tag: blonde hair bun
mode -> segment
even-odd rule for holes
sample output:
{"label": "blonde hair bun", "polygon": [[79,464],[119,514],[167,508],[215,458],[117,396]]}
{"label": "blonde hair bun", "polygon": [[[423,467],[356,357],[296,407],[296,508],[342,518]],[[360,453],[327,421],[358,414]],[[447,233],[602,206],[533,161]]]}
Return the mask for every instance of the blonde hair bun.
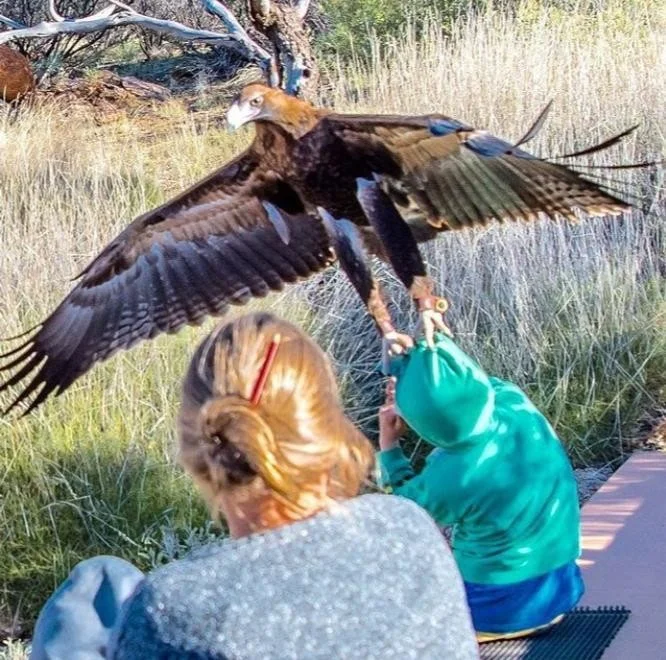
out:
{"label": "blonde hair bun", "polygon": [[202,422],[201,420],[202,435],[208,442],[209,457],[213,467],[221,467],[226,475],[228,485],[238,485],[250,482],[257,474],[257,470],[251,465],[247,455],[247,443],[244,439],[270,433],[270,428],[245,400],[234,396],[212,398],[201,410]]}
{"label": "blonde hair bun", "polygon": [[[368,474],[375,456],[370,443],[345,415],[340,404],[333,371],[323,351],[299,328],[268,313],[253,313],[238,318],[218,327],[198,346],[183,384],[183,396],[179,420],[181,462],[192,475],[214,506],[215,497],[223,490],[248,485],[256,487],[259,479],[276,497],[285,516],[296,520],[312,507],[311,502],[321,499],[322,488],[330,500],[356,496]],[[249,402],[277,334],[282,338],[267,375],[258,406]]]}

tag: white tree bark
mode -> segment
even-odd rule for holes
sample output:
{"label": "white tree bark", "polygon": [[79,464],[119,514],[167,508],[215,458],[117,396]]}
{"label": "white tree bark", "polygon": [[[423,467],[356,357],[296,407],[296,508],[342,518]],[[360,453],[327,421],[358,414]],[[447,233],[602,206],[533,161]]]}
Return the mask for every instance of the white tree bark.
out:
{"label": "white tree bark", "polygon": [[56,37],[65,34],[88,34],[117,27],[135,25],[174,37],[182,41],[200,42],[224,46],[235,50],[265,66],[271,59],[270,54],[264,49],[253,41],[231,13],[218,0],[201,0],[206,8],[210,5],[215,7],[214,14],[224,20],[228,33],[194,29],[176,21],[160,19],[138,13],[120,2],[111,0],[112,4],[96,13],[82,18],[70,19],[61,16],[56,10],[54,0],[49,0],[49,11],[54,21],[45,21],[30,27],[21,24],[14,20],[0,15],[0,23],[7,25],[11,29],[0,32],[0,44],[19,39]]}
{"label": "white tree bark", "polygon": [[[225,4],[219,0],[200,0],[204,9],[222,22],[228,32],[220,32],[196,29],[172,20],[159,19],[138,13],[120,0],[109,0],[110,4],[96,13],[80,18],[63,17],[57,10],[54,0],[48,0],[48,11],[53,21],[45,21],[33,26],[27,26],[10,18],[0,15],[0,23],[10,28],[0,32],[0,44],[19,39],[42,38],[52,38],[62,35],[84,35],[124,26],[137,26],[170,36],[183,41],[199,42],[223,46],[234,50],[262,67],[271,85],[276,86],[283,84],[290,93],[298,93],[305,75],[309,75],[315,65],[308,40],[301,28],[312,0],[297,0],[292,3],[281,4],[268,0],[250,0],[250,7],[255,25],[272,43],[274,52],[270,53],[253,39]],[[284,71],[281,76],[280,65]]]}
{"label": "white tree bark", "polygon": [[89,17],[72,21],[67,20],[50,22],[42,22],[32,27],[26,27],[0,32],[0,43],[5,43],[16,39],[29,38],[43,38],[52,37],[62,34],[86,34],[121,26],[137,25],[170,35],[182,40],[222,43],[229,46],[235,45],[233,36],[207,31],[194,29],[173,21],[157,19],[139,14],[132,14],[124,12],[105,17]]}
{"label": "white tree bark", "polygon": [[48,9],[49,13],[53,19],[57,22],[61,22],[65,20],[63,16],[59,14],[55,6],[55,0],[49,0],[48,5]]}
{"label": "white tree bark", "polygon": [[0,23],[1,23],[7,26],[11,29],[21,29],[26,27],[25,25],[14,20],[4,16],[0,14]]}
{"label": "white tree bark", "polygon": [[296,10],[297,14],[301,20],[304,20],[307,14],[310,4],[310,0],[299,0],[296,4]]}
{"label": "white tree bark", "polygon": [[253,58],[258,60],[264,68],[269,68],[272,60],[272,56],[251,38],[232,12],[222,3],[217,0],[201,0],[203,6],[206,11],[220,19],[230,33],[236,37],[246,48],[248,52],[252,54]]}

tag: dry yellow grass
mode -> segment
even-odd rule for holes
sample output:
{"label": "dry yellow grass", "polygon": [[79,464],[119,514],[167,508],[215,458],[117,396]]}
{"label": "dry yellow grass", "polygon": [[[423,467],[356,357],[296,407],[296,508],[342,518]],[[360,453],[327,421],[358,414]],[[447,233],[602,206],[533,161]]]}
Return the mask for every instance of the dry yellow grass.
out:
{"label": "dry yellow grass", "polygon": [[[561,224],[498,228],[444,238],[428,250],[430,265],[453,304],[452,319],[461,342],[494,372],[517,380],[547,410],[579,462],[621,454],[624,436],[636,414],[663,401],[665,381],[666,255],[663,204],[663,171],[620,176],[652,203],[651,213],[617,221],[593,220],[571,229]],[[170,459],[179,382],[191,350],[205,330],[194,329],[135,348],[94,369],[66,394],[20,422],[0,419],[0,616],[31,620],[44,599],[77,560],[98,552],[119,554],[148,566],[159,552],[172,557],[174,544],[164,542],[203,524],[207,517],[192,489]],[[625,1],[622,13],[609,10],[596,16],[553,13],[527,4],[513,18],[495,11],[460,22],[449,39],[432,26],[418,39],[411,31],[368,61],[332,67],[327,97],[338,109],[395,112],[442,111],[513,139],[520,136],[549,99],[556,101],[548,123],[531,148],[538,153],[558,153],[595,142],[639,121],[640,131],[596,162],[662,158],[666,150],[664,103],[666,89],[663,15]],[[151,126],[129,120],[99,127],[85,114],[66,119],[55,106],[0,121],[3,144],[0,162],[0,335],[11,335],[39,320],[61,299],[78,269],[136,215],[186,186],[240,150],[250,133],[232,137],[213,125],[207,129],[170,104]],[[280,297],[278,310],[300,319],[336,360],[352,413],[358,420],[371,421],[378,392],[376,338],[345,280],[336,274]],[[406,302],[383,269],[390,291],[395,291],[403,325],[407,325]]]}

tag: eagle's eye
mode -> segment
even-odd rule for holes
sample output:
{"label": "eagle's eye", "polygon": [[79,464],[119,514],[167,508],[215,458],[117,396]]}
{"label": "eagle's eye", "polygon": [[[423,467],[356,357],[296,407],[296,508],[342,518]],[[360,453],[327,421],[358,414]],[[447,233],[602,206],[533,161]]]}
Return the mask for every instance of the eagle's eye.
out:
{"label": "eagle's eye", "polygon": [[260,106],[263,99],[259,96],[256,97],[252,98],[249,102],[251,106],[256,107]]}

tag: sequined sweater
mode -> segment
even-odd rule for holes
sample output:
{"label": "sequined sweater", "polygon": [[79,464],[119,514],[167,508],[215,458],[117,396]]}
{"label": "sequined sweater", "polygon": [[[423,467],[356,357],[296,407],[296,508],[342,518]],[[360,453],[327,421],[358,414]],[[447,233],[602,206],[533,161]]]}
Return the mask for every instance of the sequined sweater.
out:
{"label": "sequined sweater", "polygon": [[337,505],[333,510],[275,530],[239,539],[212,544],[150,573],[128,601],[113,634],[106,657],[126,660],[155,659],[334,659],[413,658],[421,660],[469,660],[478,658],[478,648],[472,629],[462,583],[451,553],[434,523],[420,507],[400,497],[374,494],[361,496]]}

